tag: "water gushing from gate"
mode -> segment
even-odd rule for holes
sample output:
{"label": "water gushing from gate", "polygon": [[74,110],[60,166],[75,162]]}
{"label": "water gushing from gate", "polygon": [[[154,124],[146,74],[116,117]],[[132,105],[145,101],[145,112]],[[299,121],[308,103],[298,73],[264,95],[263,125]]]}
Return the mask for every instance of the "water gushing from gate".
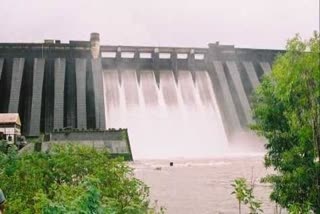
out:
{"label": "water gushing from gate", "polygon": [[223,153],[227,148],[227,140],[218,108],[212,85],[207,71],[195,71],[195,81],[193,81],[191,73],[187,70],[181,70],[177,72],[177,82],[171,70],[163,70],[159,71],[160,83],[158,88],[153,70],[145,70],[139,71],[140,75],[140,81],[138,81],[136,70],[104,70],[104,83],[106,110],[106,123],[107,128],[128,128],[132,152],[135,159],[148,158],[204,158]]}

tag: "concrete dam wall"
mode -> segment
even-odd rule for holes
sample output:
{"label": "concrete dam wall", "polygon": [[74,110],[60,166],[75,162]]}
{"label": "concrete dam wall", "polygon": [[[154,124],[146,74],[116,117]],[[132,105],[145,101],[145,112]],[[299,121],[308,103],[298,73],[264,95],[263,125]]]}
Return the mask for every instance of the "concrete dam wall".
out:
{"label": "concrete dam wall", "polygon": [[103,129],[123,126],[127,123],[121,123],[121,116],[117,116],[124,105],[131,108],[136,105],[145,108],[154,104],[161,106],[161,102],[166,109],[179,103],[185,110],[194,106],[205,106],[208,101],[215,110],[227,136],[231,136],[238,131],[246,130],[248,124],[252,122],[250,102],[252,92],[259,84],[263,75],[271,70],[272,63],[276,55],[282,51],[270,50],[236,48],[231,45],[209,44],[208,48],[147,47],[123,46],[108,46],[100,45],[98,34],[92,33],[90,41],[71,41],[67,43],[62,43],[58,40],[48,40],[43,43],[0,43],[0,113],[19,112],[22,122],[22,133],[27,136],[36,136],[40,134],[67,127],[82,129]]}

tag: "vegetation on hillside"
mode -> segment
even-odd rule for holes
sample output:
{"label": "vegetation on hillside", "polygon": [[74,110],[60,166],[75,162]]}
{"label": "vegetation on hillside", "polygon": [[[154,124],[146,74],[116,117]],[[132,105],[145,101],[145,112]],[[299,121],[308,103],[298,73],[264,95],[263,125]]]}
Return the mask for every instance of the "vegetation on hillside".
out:
{"label": "vegetation on hillside", "polygon": [[320,213],[320,162],[319,158],[320,152],[320,40],[319,33],[315,32],[312,38],[307,41],[303,41],[298,35],[288,41],[286,53],[278,57],[273,65],[271,73],[265,76],[261,84],[257,89],[254,97],[253,112],[256,122],[252,127],[256,132],[263,136],[268,140],[266,145],[267,153],[265,157],[265,166],[275,168],[276,173],[265,178],[264,181],[272,183],[273,189],[271,199],[282,206],[297,213],[307,213],[311,210],[315,213]]}

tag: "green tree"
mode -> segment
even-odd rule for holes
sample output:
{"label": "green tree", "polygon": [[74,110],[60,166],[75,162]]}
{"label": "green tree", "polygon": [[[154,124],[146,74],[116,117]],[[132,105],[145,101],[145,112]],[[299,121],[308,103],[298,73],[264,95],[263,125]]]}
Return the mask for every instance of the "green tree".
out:
{"label": "green tree", "polygon": [[149,190],[145,184],[133,176],[133,169],[128,166],[123,160],[111,158],[109,154],[106,150],[97,150],[90,147],[69,144],[56,146],[46,153],[38,152],[18,154],[15,150],[10,150],[8,154],[0,153],[0,186],[6,195],[7,201],[7,213],[20,213],[24,214],[43,213],[129,213],[147,213],[153,211],[150,207],[148,196]]}
{"label": "green tree", "polygon": [[283,207],[287,208],[292,207],[300,207],[304,209],[308,207],[316,213],[320,213],[320,162],[319,158],[320,150],[320,47],[320,40],[319,33],[315,32],[312,38],[305,42],[297,35],[292,39],[288,41],[285,53],[277,57],[273,65],[271,73],[265,76],[261,84],[257,89],[254,96],[253,111],[256,123],[252,127],[257,133],[267,138],[265,164],[268,167],[272,167],[276,170],[276,174],[267,177],[263,180],[273,184],[273,190],[271,194],[271,199],[278,203]]}
{"label": "green tree", "polygon": [[241,214],[241,202],[242,204],[245,200],[247,196],[247,189],[246,180],[243,178],[238,178],[240,179],[235,179],[233,184],[230,185],[234,188],[234,191],[230,194],[235,194],[236,197],[238,201],[238,206],[239,214]]}
{"label": "green tree", "polygon": [[249,187],[245,178],[238,178],[233,181],[235,182],[230,185],[234,188],[234,191],[230,194],[235,194],[238,201],[238,204],[239,214],[241,214],[241,203],[244,203],[246,206],[247,204],[250,211],[250,214],[255,214],[262,213],[261,204],[262,204],[260,201],[256,200],[253,194],[254,185],[252,183],[250,187]]}

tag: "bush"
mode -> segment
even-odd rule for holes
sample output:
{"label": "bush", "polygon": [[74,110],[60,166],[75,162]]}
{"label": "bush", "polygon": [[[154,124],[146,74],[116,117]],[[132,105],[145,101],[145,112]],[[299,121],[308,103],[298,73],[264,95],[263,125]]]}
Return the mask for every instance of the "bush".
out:
{"label": "bush", "polygon": [[7,213],[65,213],[67,212],[78,213],[147,213],[155,210],[150,209],[148,197],[149,190],[147,186],[139,180],[133,177],[133,170],[121,159],[112,159],[106,150],[99,150],[89,147],[71,144],[66,145],[56,145],[49,153],[35,153],[19,154],[13,150],[8,152],[8,154],[0,153],[0,163],[1,167],[0,172],[1,187],[6,195],[7,201]]}
{"label": "bush", "polygon": [[231,185],[234,189],[234,191],[230,194],[234,194],[236,197],[238,201],[239,214],[241,213],[241,203],[244,203],[246,206],[247,204],[250,211],[250,214],[256,214],[261,213],[263,212],[261,208],[262,202],[261,202],[255,198],[253,194],[254,185],[253,182],[250,186],[250,188],[247,184],[247,180],[244,178],[238,178],[234,180],[234,181]]}

